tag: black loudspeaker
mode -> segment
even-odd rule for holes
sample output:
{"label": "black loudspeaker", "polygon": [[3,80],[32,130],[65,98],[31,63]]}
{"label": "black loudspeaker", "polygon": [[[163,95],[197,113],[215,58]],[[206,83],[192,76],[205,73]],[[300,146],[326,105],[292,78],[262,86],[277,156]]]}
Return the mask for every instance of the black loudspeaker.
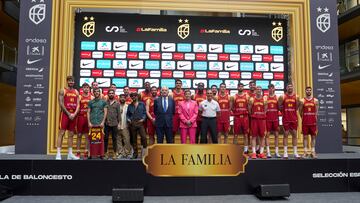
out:
{"label": "black loudspeaker", "polygon": [[112,193],[112,201],[115,202],[143,202],[144,200],[144,189],[142,188],[113,188]]}
{"label": "black loudspeaker", "polygon": [[255,195],[259,198],[280,198],[289,197],[290,195],[290,185],[288,184],[269,184],[267,185],[260,185],[256,188],[256,192]]}

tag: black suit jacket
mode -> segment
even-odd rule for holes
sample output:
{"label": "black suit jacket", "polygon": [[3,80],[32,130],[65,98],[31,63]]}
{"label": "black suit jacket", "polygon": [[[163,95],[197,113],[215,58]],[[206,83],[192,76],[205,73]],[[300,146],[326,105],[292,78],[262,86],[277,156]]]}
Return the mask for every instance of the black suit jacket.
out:
{"label": "black suit jacket", "polygon": [[163,97],[159,97],[155,100],[154,105],[154,113],[156,117],[155,123],[156,127],[167,127],[172,128],[173,126],[173,116],[175,113],[175,102],[172,97],[168,97],[168,105],[167,110],[168,111],[164,112],[162,98],[163,100]]}

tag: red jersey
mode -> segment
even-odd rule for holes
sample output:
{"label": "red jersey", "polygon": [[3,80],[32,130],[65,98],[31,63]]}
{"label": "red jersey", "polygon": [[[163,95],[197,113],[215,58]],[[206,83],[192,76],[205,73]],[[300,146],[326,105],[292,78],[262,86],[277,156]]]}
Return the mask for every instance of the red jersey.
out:
{"label": "red jersey", "polygon": [[296,114],[297,109],[296,98],[297,98],[296,94],[295,94],[291,96],[287,94],[284,94],[283,103],[283,122],[297,122],[297,112]]}
{"label": "red jersey", "polygon": [[224,95],[226,96],[222,96],[221,94],[218,94],[217,99],[218,102],[220,107],[221,113],[219,118],[218,123],[230,122],[230,102],[229,95],[227,94]]}
{"label": "red jersey", "polygon": [[306,98],[304,98],[302,121],[302,124],[305,125],[316,125],[317,121],[316,114],[316,107],[315,100],[316,99],[312,98],[309,100]]}
{"label": "red jersey", "polygon": [[259,99],[255,97],[253,98],[252,111],[251,117],[254,118],[261,119],[265,119],[266,117],[265,111],[264,98],[262,97]]}
{"label": "red jersey", "polygon": [[88,102],[91,100],[92,100],[93,97],[92,97],[90,93],[88,96],[81,95],[80,98],[80,109],[79,116],[87,117],[88,106]]}
{"label": "red jersey", "polygon": [[132,100],[130,96],[128,95],[125,100],[125,103],[128,104],[128,105],[132,103]]}
{"label": "red jersey", "polygon": [[149,112],[153,118],[154,116],[155,118],[154,109],[154,102],[157,97],[151,97],[147,99],[150,101],[149,108]]}
{"label": "red jersey", "polygon": [[234,112],[233,110],[234,115],[248,115],[248,104],[247,93],[246,95],[245,93],[241,95],[237,94],[234,97]]}
{"label": "red jersey", "polygon": [[146,101],[152,97],[150,90],[147,94],[145,90],[140,93],[141,101],[143,101],[146,105]]}
{"label": "red jersey", "polygon": [[194,99],[197,103],[199,106],[201,102],[205,100],[206,100],[206,95],[204,92],[202,95],[198,94],[195,94]]}
{"label": "red jersey", "polygon": [[252,94],[249,90],[248,94],[250,98],[255,98],[256,96],[255,90]]}
{"label": "red jersey", "polygon": [[177,114],[178,110],[178,105],[181,101],[185,100],[184,91],[182,90],[181,89],[179,93],[175,92],[177,91],[175,90],[171,93],[173,94],[173,98],[175,102],[175,111]]}
{"label": "red jersey", "polygon": [[271,96],[268,96],[267,99],[267,106],[266,119],[269,121],[278,121],[279,119],[278,110],[279,112],[278,105],[277,96],[275,95]]}
{"label": "red jersey", "polygon": [[76,111],[78,98],[78,91],[75,89],[66,89],[65,87],[64,92],[64,105],[68,112],[73,113]]}

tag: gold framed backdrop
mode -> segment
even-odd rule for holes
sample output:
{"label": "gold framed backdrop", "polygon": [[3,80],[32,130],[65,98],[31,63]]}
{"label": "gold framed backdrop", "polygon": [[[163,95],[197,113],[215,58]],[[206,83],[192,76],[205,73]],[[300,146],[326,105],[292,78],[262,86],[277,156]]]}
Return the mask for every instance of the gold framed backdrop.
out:
{"label": "gold framed backdrop", "polygon": [[[75,19],[75,11],[79,8],[110,9],[141,9],[182,11],[211,12],[247,13],[258,14],[287,14],[289,17],[289,33],[290,61],[292,69],[292,81],[294,82],[297,94],[303,96],[305,92],[304,87],[312,84],[311,45],[310,16],[310,4],[308,0],[181,0],[100,0],[53,0],[52,17],[51,50],[50,68],[48,110],[47,153],[52,154],[56,153],[56,139],[58,131],[60,110],[57,99],[57,92],[66,85],[66,76],[72,74]],[[299,135],[299,140],[298,147],[302,146],[302,139]]]}

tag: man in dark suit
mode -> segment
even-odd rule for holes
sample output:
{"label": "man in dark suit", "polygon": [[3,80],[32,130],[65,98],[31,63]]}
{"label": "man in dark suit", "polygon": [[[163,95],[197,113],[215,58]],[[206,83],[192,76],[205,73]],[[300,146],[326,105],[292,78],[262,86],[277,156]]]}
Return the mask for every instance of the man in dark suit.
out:
{"label": "man in dark suit", "polygon": [[168,88],[166,87],[162,87],[161,92],[161,96],[156,99],[154,103],[154,111],[156,119],[155,121],[157,138],[157,143],[163,143],[164,135],[165,134],[167,143],[174,143],[173,132],[172,134],[173,122],[173,116],[175,112],[175,104],[174,100],[170,97],[168,96],[169,92]]}

